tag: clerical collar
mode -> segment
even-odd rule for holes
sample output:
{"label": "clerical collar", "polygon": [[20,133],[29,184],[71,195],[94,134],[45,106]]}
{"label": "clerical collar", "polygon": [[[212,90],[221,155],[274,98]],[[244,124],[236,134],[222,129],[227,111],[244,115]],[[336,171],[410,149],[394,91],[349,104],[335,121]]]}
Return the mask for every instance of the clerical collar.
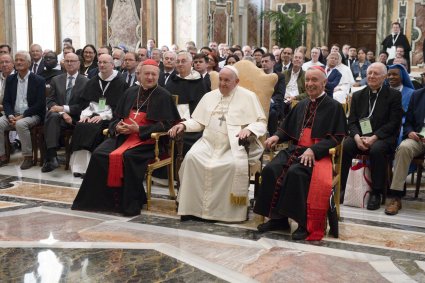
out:
{"label": "clerical collar", "polygon": [[379,93],[382,88],[382,85],[379,89],[373,90],[371,88],[369,94],[373,94],[371,93],[375,94]]}
{"label": "clerical collar", "polygon": [[323,99],[323,98],[326,93],[324,92],[316,98],[314,99],[310,99],[312,102],[319,101],[322,99]]}
{"label": "clerical collar", "polygon": [[146,95],[152,93],[158,86],[158,84],[155,85],[155,86],[148,89],[146,88],[141,84],[140,85],[140,90],[141,88],[142,95]]}
{"label": "clerical collar", "polygon": [[108,77],[104,79],[101,72],[98,73],[100,74],[98,74],[100,79],[104,81],[111,81],[118,75],[118,71],[117,70],[113,70],[111,75]]}

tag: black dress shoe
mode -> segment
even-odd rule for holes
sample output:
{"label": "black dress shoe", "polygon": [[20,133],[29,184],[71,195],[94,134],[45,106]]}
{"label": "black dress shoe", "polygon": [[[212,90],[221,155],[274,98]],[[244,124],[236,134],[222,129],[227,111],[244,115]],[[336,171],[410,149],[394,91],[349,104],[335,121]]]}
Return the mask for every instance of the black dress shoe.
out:
{"label": "black dress shoe", "polygon": [[46,161],[43,165],[41,172],[46,173],[46,172],[50,172],[54,170],[59,167],[59,165],[57,159],[58,158],[52,158],[50,161]]}
{"label": "black dress shoe", "polygon": [[329,234],[336,238],[340,237],[339,236],[338,216],[337,213],[336,208],[332,209],[329,209],[327,213],[329,224],[330,229],[329,230]]}
{"label": "black dress shoe", "polygon": [[382,195],[373,193],[370,197],[367,206],[367,210],[376,210],[380,208],[381,200],[381,196]]}
{"label": "black dress shoe", "polygon": [[258,231],[262,233],[270,231],[283,230],[281,231],[290,229],[290,226],[287,218],[282,218],[284,219],[270,219],[268,222],[264,223],[261,224],[257,226]]}
{"label": "black dress shoe", "polygon": [[77,178],[77,177],[81,177],[83,175],[81,173],[75,172],[74,171],[73,176]]}
{"label": "black dress shoe", "polygon": [[32,157],[24,157],[24,161],[22,163],[20,167],[21,170],[25,170],[30,169],[33,165],[33,161]]}
{"label": "black dress shoe", "polygon": [[298,228],[293,232],[291,236],[292,236],[292,240],[298,241],[301,240],[305,240],[307,238],[308,234],[307,230],[303,227],[302,226],[298,226]]}

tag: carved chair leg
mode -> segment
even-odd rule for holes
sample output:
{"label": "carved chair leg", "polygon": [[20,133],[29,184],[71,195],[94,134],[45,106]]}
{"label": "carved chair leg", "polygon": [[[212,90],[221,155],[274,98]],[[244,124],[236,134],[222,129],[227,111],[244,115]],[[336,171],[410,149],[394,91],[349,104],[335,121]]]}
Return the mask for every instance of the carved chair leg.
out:
{"label": "carved chair leg", "polygon": [[148,169],[147,172],[146,182],[147,186],[147,210],[151,209],[150,208],[151,199],[151,195],[152,177],[152,171]]}

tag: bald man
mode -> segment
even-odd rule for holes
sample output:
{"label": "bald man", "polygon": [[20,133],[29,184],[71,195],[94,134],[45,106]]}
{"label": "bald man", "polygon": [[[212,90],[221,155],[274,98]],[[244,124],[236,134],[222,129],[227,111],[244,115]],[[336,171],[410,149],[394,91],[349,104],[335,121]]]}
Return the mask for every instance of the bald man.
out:
{"label": "bald man", "polygon": [[77,123],[80,118],[81,111],[80,104],[83,93],[86,85],[89,80],[84,76],[79,74],[80,62],[78,55],[71,53],[67,53],[64,59],[64,67],[67,73],[52,78],[50,85],[50,94],[46,99],[47,112],[44,124],[44,134],[46,147],[47,151],[46,156],[41,172],[48,172],[52,171],[58,167],[57,155],[56,151],[59,146],[60,132],[68,128],[72,128]]}
{"label": "bald man", "polygon": [[[182,131],[191,132],[198,132],[203,131],[202,137],[195,143],[186,155],[179,173],[181,183],[179,193],[179,200],[178,214],[185,220],[196,218],[233,222],[246,220],[249,181],[248,172],[248,162],[258,160],[262,154],[263,148],[258,139],[266,133],[266,117],[255,93],[239,86],[238,71],[232,66],[227,65],[219,72],[219,88],[204,95],[192,114],[192,118],[173,127],[169,132],[171,137]],[[248,155],[244,147],[238,145],[240,141],[248,138],[252,138]]]}

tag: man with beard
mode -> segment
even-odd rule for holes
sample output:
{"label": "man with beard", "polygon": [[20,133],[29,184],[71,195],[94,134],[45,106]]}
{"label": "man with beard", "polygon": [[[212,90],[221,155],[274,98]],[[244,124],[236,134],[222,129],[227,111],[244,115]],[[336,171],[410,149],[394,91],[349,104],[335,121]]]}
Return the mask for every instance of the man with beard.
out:
{"label": "man with beard", "polygon": [[127,216],[134,216],[140,214],[141,207],[148,201],[143,187],[143,181],[148,163],[154,156],[154,147],[155,141],[150,137],[153,132],[167,131],[180,118],[170,93],[158,85],[159,68],[155,60],[149,59],[138,65],[138,79],[141,86],[133,86],[125,92],[116,109],[114,118],[109,127],[111,137],[106,140],[94,151],[83,182],[71,209],[84,210],[97,210],[118,211]]}
{"label": "man with beard", "polygon": [[280,152],[262,171],[262,182],[254,209],[255,213],[269,217],[269,221],[257,227],[260,232],[289,229],[288,217],[292,219],[298,223],[298,228],[292,235],[293,240],[319,240],[323,237],[330,197],[332,189],[332,163],[329,156],[329,149],[338,145],[346,135],[346,119],[342,106],[325,93],[326,75],[322,67],[316,66],[307,70],[305,78],[305,87],[309,98],[301,101],[292,109],[274,135],[266,140],[265,146],[270,149],[279,142],[292,141],[291,147]]}

